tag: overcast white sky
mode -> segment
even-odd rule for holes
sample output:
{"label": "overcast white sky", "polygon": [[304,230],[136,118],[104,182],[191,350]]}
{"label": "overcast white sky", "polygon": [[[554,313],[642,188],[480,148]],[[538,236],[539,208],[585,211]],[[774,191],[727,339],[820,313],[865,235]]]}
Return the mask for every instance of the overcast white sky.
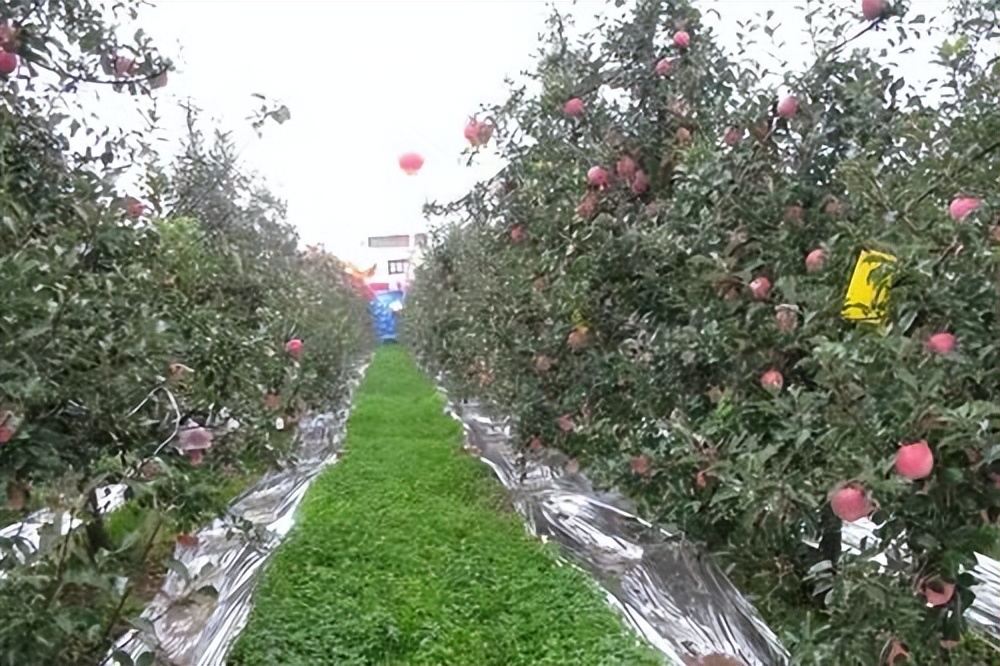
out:
{"label": "overcast white sky", "polygon": [[[190,97],[223,127],[233,129],[246,163],[264,175],[274,191],[288,200],[290,221],[298,227],[305,242],[324,242],[329,249],[346,255],[369,234],[423,230],[422,205],[428,199],[446,200],[460,196],[477,180],[491,175],[501,164],[487,155],[476,168],[466,168],[460,154],[466,145],[462,132],[466,119],[482,104],[506,99],[505,77],[529,67],[549,10],[543,0],[161,0],[141,14],[140,23],[179,67],[167,87],[156,92],[165,110],[175,101]],[[781,55],[801,67],[809,58],[799,0],[756,2],[748,0],[703,0],[701,9],[716,8],[724,19],[707,18],[724,42],[735,44],[736,22],[770,8],[780,12],[783,28],[774,39],[788,42],[780,48]],[[263,139],[257,139],[245,119],[257,102],[249,96],[258,91],[289,105],[293,119],[281,127],[270,123]],[[419,176],[407,177],[397,168],[398,155],[411,149],[422,153],[427,161]],[[601,0],[581,0],[573,13],[584,21],[605,6]],[[914,8],[931,16],[944,12],[945,0],[913,0]],[[762,56],[780,50],[771,42],[762,46]],[[850,7],[860,7],[860,0],[829,0]],[[876,44],[884,37],[870,34],[862,44]],[[182,120],[176,112],[170,123]]]}

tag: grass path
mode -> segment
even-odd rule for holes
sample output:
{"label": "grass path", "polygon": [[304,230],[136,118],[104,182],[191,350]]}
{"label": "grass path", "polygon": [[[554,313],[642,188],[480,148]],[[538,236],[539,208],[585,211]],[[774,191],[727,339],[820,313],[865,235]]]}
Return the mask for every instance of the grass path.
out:
{"label": "grass path", "polygon": [[345,458],[316,480],[301,508],[298,525],[274,558],[256,596],[255,608],[228,664],[236,666],[417,665],[481,666],[626,666],[662,663],[658,656],[639,642],[604,601],[603,593],[581,572],[557,565],[548,548],[528,537],[517,515],[503,508],[501,491],[485,466],[460,452],[461,427],[442,412],[443,402],[400,347],[382,347],[375,355],[349,420]]}

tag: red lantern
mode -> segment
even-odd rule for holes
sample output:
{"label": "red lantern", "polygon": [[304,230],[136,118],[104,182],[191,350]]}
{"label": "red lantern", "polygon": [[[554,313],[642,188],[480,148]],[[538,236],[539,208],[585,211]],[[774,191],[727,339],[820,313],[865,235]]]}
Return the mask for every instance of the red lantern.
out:
{"label": "red lantern", "polygon": [[410,152],[403,155],[399,158],[399,167],[408,175],[416,175],[422,167],[424,163],[424,159],[419,154]]}

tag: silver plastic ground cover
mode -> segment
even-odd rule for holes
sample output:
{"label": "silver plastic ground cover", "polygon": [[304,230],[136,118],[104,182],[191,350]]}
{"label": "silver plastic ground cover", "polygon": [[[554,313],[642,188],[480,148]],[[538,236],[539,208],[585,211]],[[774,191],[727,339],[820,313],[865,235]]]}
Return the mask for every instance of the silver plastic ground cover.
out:
{"label": "silver plastic ground cover", "polygon": [[[698,664],[707,655],[731,655],[746,664],[774,665],[787,663],[787,653],[750,604],[712,561],[682,537],[657,529],[635,515],[630,503],[619,494],[597,491],[582,473],[566,473],[567,456],[548,449],[537,456],[521,457],[510,443],[511,427],[506,419],[489,416],[487,409],[473,401],[457,405],[450,402],[446,410],[465,426],[469,450],[490,466],[507,489],[512,492],[515,506],[526,517],[531,533],[558,542],[571,561],[593,575],[608,593],[610,603],[622,611],[629,623],[651,643],[678,664]],[[964,612],[969,623],[995,639],[1000,639],[1000,562],[976,552],[977,564],[971,572],[977,581],[975,602]],[[873,522],[843,523],[842,550],[856,555],[878,543]],[[885,548],[877,548],[873,560],[885,565]]]}
{"label": "silver plastic ground cover", "polygon": [[[447,408],[466,428],[469,449],[490,466],[510,493],[532,534],[558,542],[571,562],[589,573],[605,588],[610,602],[640,634],[676,664],[698,665],[705,656],[726,655],[739,660],[710,662],[769,666],[787,663],[787,655],[777,639],[718,567],[681,535],[668,534],[637,517],[623,496],[597,491],[582,473],[566,473],[567,457],[551,450],[534,459],[523,462],[510,444],[510,426],[502,420],[490,418],[479,404],[468,403]],[[149,648],[157,652],[157,663],[173,666],[221,666],[250,613],[253,590],[269,557],[294,524],[294,514],[310,484],[324,467],[335,461],[345,432],[350,399],[367,366],[363,363],[350,374],[348,397],[339,409],[303,420],[298,426],[297,462],[288,468],[269,474],[235,500],[226,515],[197,532],[198,546],[178,549],[174,554],[188,572],[170,571],[158,595],[143,614],[140,629],[124,635],[115,648],[135,658]],[[976,553],[977,602],[967,612],[968,619],[995,637],[1000,635],[1000,563]],[[41,510],[21,523],[0,530],[0,537],[17,536],[33,550],[39,547],[38,531],[46,523],[56,522],[61,533],[76,527],[68,517]],[[862,522],[844,525],[844,550],[859,552],[865,538],[871,543],[875,526]],[[124,502],[124,485],[101,488],[99,498],[103,512],[115,510]],[[109,657],[103,665],[116,666],[121,662]]]}
{"label": "silver plastic ground cover", "polygon": [[462,423],[467,433],[467,449],[490,466],[510,493],[514,506],[526,519],[529,531],[540,538],[557,542],[569,561],[593,576],[608,594],[609,603],[621,611],[629,624],[676,665],[777,666],[788,662],[788,655],[779,640],[711,558],[682,536],[664,531],[639,518],[622,495],[597,490],[582,473],[565,471],[569,458],[556,451],[548,450],[522,459],[511,444],[511,426],[491,418],[479,404],[468,402],[448,405],[447,412]]}
{"label": "silver plastic ground cover", "polygon": [[268,473],[233,501],[227,513],[195,533],[197,545],[190,547],[177,546],[173,557],[184,566],[168,571],[160,591],[142,614],[136,628],[122,636],[103,662],[103,666],[125,666],[130,662],[114,657],[115,653],[126,653],[132,661],[148,650],[156,653],[156,664],[171,666],[222,666],[234,642],[245,626],[252,608],[253,592],[268,561],[294,524],[295,513],[312,481],[329,465],[336,461],[344,438],[353,395],[367,368],[367,362],[355,366],[349,374],[346,397],[336,409],[303,419],[298,426],[294,459],[288,466]]}

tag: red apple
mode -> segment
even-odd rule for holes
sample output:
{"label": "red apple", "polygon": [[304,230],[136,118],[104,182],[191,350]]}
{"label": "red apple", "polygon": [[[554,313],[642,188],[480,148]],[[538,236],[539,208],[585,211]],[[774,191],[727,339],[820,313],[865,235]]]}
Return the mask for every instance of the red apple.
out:
{"label": "red apple", "polygon": [[12,74],[17,70],[18,64],[18,56],[14,53],[8,52],[0,48],[0,75],[7,76]]}
{"label": "red apple", "polygon": [[925,345],[927,352],[932,354],[943,355],[949,354],[955,349],[957,340],[953,334],[946,332],[939,332],[929,337]]}
{"label": "red apple", "polygon": [[767,371],[761,376],[760,381],[761,386],[767,390],[772,391],[780,391],[783,387],[784,383],[784,379],[780,371],[773,369]]}
{"label": "red apple", "polygon": [[832,510],[837,517],[846,522],[854,522],[871,514],[874,508],[866,490],[860,484],[851,482],[837,487],[831,494],[830,498]]}
{"label": "red apple", "polygon": [[583,101],[578,98],[572,98],[565,103],[564,108],[565,114],[571,117],[576,117],[583,114],[585,109]]}
{"label": "red apple", "polygon": [[862,13],[865,19],[869,21],[873,21],[883,16],[884,13],[887,8],[887,4],[886,0],[862,0]]}
{"label": "red apple", "polygon": [[799,107],[799,103],[796,97],[792,96],[788,96],[780,101],[777,107],[777,112],[780,117],[785,119],[789,119],[797,113]]}
{"label": "red apple", "polygon": [[828,254],[825,249],[820,248],[810,251],[805,260],[806,272],[811,273],[822,270],[825,264]]}
{"label": "red apple", "polygon": [[770,280],[764,276],[759,276],[750,282],[749,287],[752,295],[755,300],[765,300],[769,295],[772,286]]}
{"label": "red apple", "polygon": [[901,444],[896,454],[895,465],[897,473],[910,480],[917,480],[925,478],[932,473],[934,465],[934,458],[927,441],[922,440],[907,444]]}

